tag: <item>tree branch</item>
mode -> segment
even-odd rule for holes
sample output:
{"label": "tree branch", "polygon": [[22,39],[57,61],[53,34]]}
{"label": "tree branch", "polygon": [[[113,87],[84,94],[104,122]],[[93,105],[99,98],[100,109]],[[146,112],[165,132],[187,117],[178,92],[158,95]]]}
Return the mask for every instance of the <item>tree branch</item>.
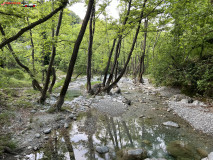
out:
{"label": "tree branch", "polygon": [[68,1],[69,0],[65,0],[67,1],[64,3],[59,7],[49,14],[43,18],[38,20],[38,21],[32,23],[26,27],[22,28],[17,34],[3,41],[0,45],[0,49],[4,47],[6,45],[19,38],[22,34],[38,25],[48,20],[49,19],[59,11],[66,6],[66,5]]}

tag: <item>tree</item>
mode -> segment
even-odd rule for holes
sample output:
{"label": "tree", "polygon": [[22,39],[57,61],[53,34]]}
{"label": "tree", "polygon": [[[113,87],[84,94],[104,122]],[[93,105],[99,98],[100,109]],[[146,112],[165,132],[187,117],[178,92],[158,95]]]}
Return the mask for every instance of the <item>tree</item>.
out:
{"label": "tree", "polygon": [[69,83],[70,83],[73,72],[73,71],[75,64],[78,53],[79,47],[83,38],[87,25],[88,22],[91,14],[93,3],[94,5],[94,0],[90,0],[88,4],[87,11],[81,27],[81,29],[78,35],[78,37],[75,43],[74,50],[73,48],[73,53],[71,57],[67,73],[63,86],[61,90],[60,95],[54,107],[57,111],[60,111],[62,106],[64,102],[64,98],[66,94],[68,87]]}
{"label": "tree", "polygon": [[[56,48],[55,44],[53,43],[52,47],[52,51],[51,58],[48,68],[46,76],[46,79],[45,84],[43,88],[41,97],[40,98],[39,102],[43,104],[45,102],[46,96],[46,92],[47,92],[50,80],[51,73],[53,73],[54,72],[53,65],[56,53]],[[60,12],[58,21],[58,25],[57,26],[55,35],[56,37],[56,39],[59,34],[60,29],[62,20],[63,12],[63,8]],[[52,37],[54,38],[54,30],[53,28],[53,33]],[[55,43],[57,43],[57,39],[56,41]],[[54,83],[53,81],[52,85]],[[50,90],[51,92],[51,89]]]}

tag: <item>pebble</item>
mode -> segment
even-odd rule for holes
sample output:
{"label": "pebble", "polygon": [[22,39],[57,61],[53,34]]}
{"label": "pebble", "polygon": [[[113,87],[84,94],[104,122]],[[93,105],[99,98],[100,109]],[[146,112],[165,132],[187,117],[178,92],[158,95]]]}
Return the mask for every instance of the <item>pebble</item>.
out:
{"label": "pebble", "polygon": [[37,111],[34,109],[29,112],[33,113],[36,113]]}
{"label": "pebble", "polygon": [[33,150],[36,151],[39,149],[36,145],[34,148],[33,146]]}
{"label": "pebble", "polygon": [[142,115],[138,118],[142,118],[146,116]]}
{"label": "pebble", "polygon": [[72,119],[76,116],[74,114],[70,114],[69,117],[71,119]]}
{"label": "pebble", "polygon": [[64,128],[68,128],[69,126],[68,122],[67,124],[66,122],[64,125]]}
{"label": "pebble", "polygon": [[179,128],[179,125],[177,123],[170,121],[166,121],[168,122],[164,122],[163,125],[168,126]]}
{"label": "pebble", "polygon": [[45,128],[43,132],[46,134],[49,134],[51,132],[51,128],[47,128],[46,130]]}
{"label": "pebble", "polygon": [[44,139],[47,140],[50,138],[47,136],[45,136]]}
{"label": "pebble", "polygon": [[35,136],[36,138],[40,138],[42,136],[38,133],[36,133]]}
{"label": "pebble", "polygon": [[170,112],[171,110],[171,108],[169,108],[168,107],[167,112]]}
{"label": "pebble", "polygon": [[32,146],[28,146],[27,149],[31,150],[32,148]]}

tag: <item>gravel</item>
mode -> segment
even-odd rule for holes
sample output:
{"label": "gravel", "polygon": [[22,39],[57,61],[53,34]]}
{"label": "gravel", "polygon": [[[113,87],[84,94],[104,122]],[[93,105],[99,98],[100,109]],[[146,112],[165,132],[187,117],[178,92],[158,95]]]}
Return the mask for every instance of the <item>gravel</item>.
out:
{"label": "gravel", "polygon": [[194,106],[193,108],[193,104],[189,104],[181,102],[170,101],[168,104],[170,108],[171,108],[181,117],[185,120],[189,122],[194,128],[202,131],[205,133],[212,135],[213,135],[213,114],[209,112],[206,112],[206,109],[200,106]]}

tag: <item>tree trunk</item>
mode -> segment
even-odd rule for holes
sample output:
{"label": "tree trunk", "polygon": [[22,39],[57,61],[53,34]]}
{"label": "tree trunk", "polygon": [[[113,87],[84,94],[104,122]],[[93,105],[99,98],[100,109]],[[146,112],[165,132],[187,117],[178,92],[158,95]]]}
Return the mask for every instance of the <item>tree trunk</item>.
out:
{"label": "tree trunk", "polygon": [[52,90],[56,81],[56,72],[54,67],[52,67],[52,73],[51,73],[53,77],[52,80],[52,82],[48,90],[49,93],[52,93]]}
{"label": "tree trunk", "polygon": [[[33,72],[35,75],[35,71],[34,58],[34,52],[35,52],[33,39],[32,36],[32,31],[30,28],[30,37],[32,49],[32,54],[31,52],[32,60]],[[27,16],[28,26],[29,24],[29,19]]]}
{"label": "tree trunk", "polygon": [[55,105],[54,106],[58,112],[59,111],[60,111],[62,106],[64,102],[64,98],[66,94],[69,84],[70,83],[74,68],[74,67],[78,53],[79,48],[85,32],[90,16],[92,8],[94,1],[95,0],[90,0],[88,4],[88,6],[86,14],[83,22],[77,39],[75,43],[74,50],[73,48],[73,53],[71,57],[67,73],[64,83],[64,84],[61,90],[60,95]]}
{"label": "tree trunk", "polygon": [[[118,40],[116,47],[116,50],[114,59],[113,66],[112,66],[110,74],[106,84],[106,86],[109,86],[113,78],[114,71],[116,66],[117,61],[119,57],[120,47],[121,49],[122,34],[121,34],[123,31],[123,29],[122,29],[120,34]],[[130,0],[128,4],[128,7],[127,14],[123,23],[123,26],[125,26],[129,17],[131,7],[132,1],[133,0]]]}
{"label": "tree trunk", "polygon": [[144,62],[145,58],[146,46],[147,32],[148,23],[148,19],[145,19],[144,26],[145,30],[144,35],[143,50],[142,55],[140,61],[140,70],[138,79],[139,83],[143,83],[143,80],[142,76],[145,70],[144,65],[145,67]]}
{"label": "tree trunk", "polygon": [[[35,90],[37,90],[42,91],[42,87],[40,86],[38,81],[36,80],[34,75],[27,66],[24,65],[19,59],[13,50],[11,45],[9,44],[11,43],[7,43],[9,49],[18,65],[26,71],[30,76],[33,80],[32,81],[32,85]],[[5,33],[0,23],[0,30],[3,36],[5,36]]]}
{"label": "tree trunk", "polygon": [[87,92],[92,94],[91,85],[91,68],[92,52],[93,40],[94,36],[95,26],[95,4],[93,4],[92,11],[90,17],[89,32],[90,36],[89,34],[89,39],[88,54],[87,70]]}
{"label": "tree trunk", "polygon": [[[52,72],[52,68],[54,61],[55,56],[56,54],[56,50],[55,43],[53,43],[52,48],[52,54],[50,62],[48,68],[46,76],[45,84],[43,90],[42,89],[42,94],[39,101],[42,105],[45,102],[46,98],[46,92],[47,92],[50,80],[51,72]],[[63,8],[60,12],[59,16],[58,23],[56,30],[56,38],[59,34],[59,32],[62,20],[63,12]],[[52,37],[54,38],[54,31],[53,29]]]}
{"label": "tree trunk", "polygon": [[143,6],[143,8],[141,12],[140,18],[138,22],[138,26],[136,32],[132,45],[132,46],[128,55],[128,57],[124,67],[121,72],[117,79],[109,86],[106,86],[104,89],[105,92],[106,90],[108,94],[109,93],[111,89],[115,86],[120,79],[121,79],[125,72],[128,64],[131,58],[132,53],[134,49],[137,39],[140,29],[141,25],[141,21],[143,17],[143,12],[144,14],[143,10],[145,7],[145,3],[146,5],[147,0],[145,0]]}
{"label": "tree trunk", "polygon": [[49,19],[53,16],[59,11],[65,7],[67,5],[68,1],[69,0],[65,0],[62,5],[57,8],[49,14],[43,18],[36,21],[32,23],[26,27],[22,28],[18,33],[11,37],[5,40],[1,43],[0,44],[0,49],[4,47],[6,45],[17,39],[23,34],[27,31],[33,28],[38,25],[43,23]]}
{"label": "tree trunk", "polygon": [[109,56],[109,57],[106,68],[104,72],[104,76],[103,83],[102,82],[103,86],[105,86],[106,81],[107,77],[107,75],[109,68],[111,60],[111,59],[115,45],[116,41],[116,38],[115,40],[114,38],[113,43]]}

